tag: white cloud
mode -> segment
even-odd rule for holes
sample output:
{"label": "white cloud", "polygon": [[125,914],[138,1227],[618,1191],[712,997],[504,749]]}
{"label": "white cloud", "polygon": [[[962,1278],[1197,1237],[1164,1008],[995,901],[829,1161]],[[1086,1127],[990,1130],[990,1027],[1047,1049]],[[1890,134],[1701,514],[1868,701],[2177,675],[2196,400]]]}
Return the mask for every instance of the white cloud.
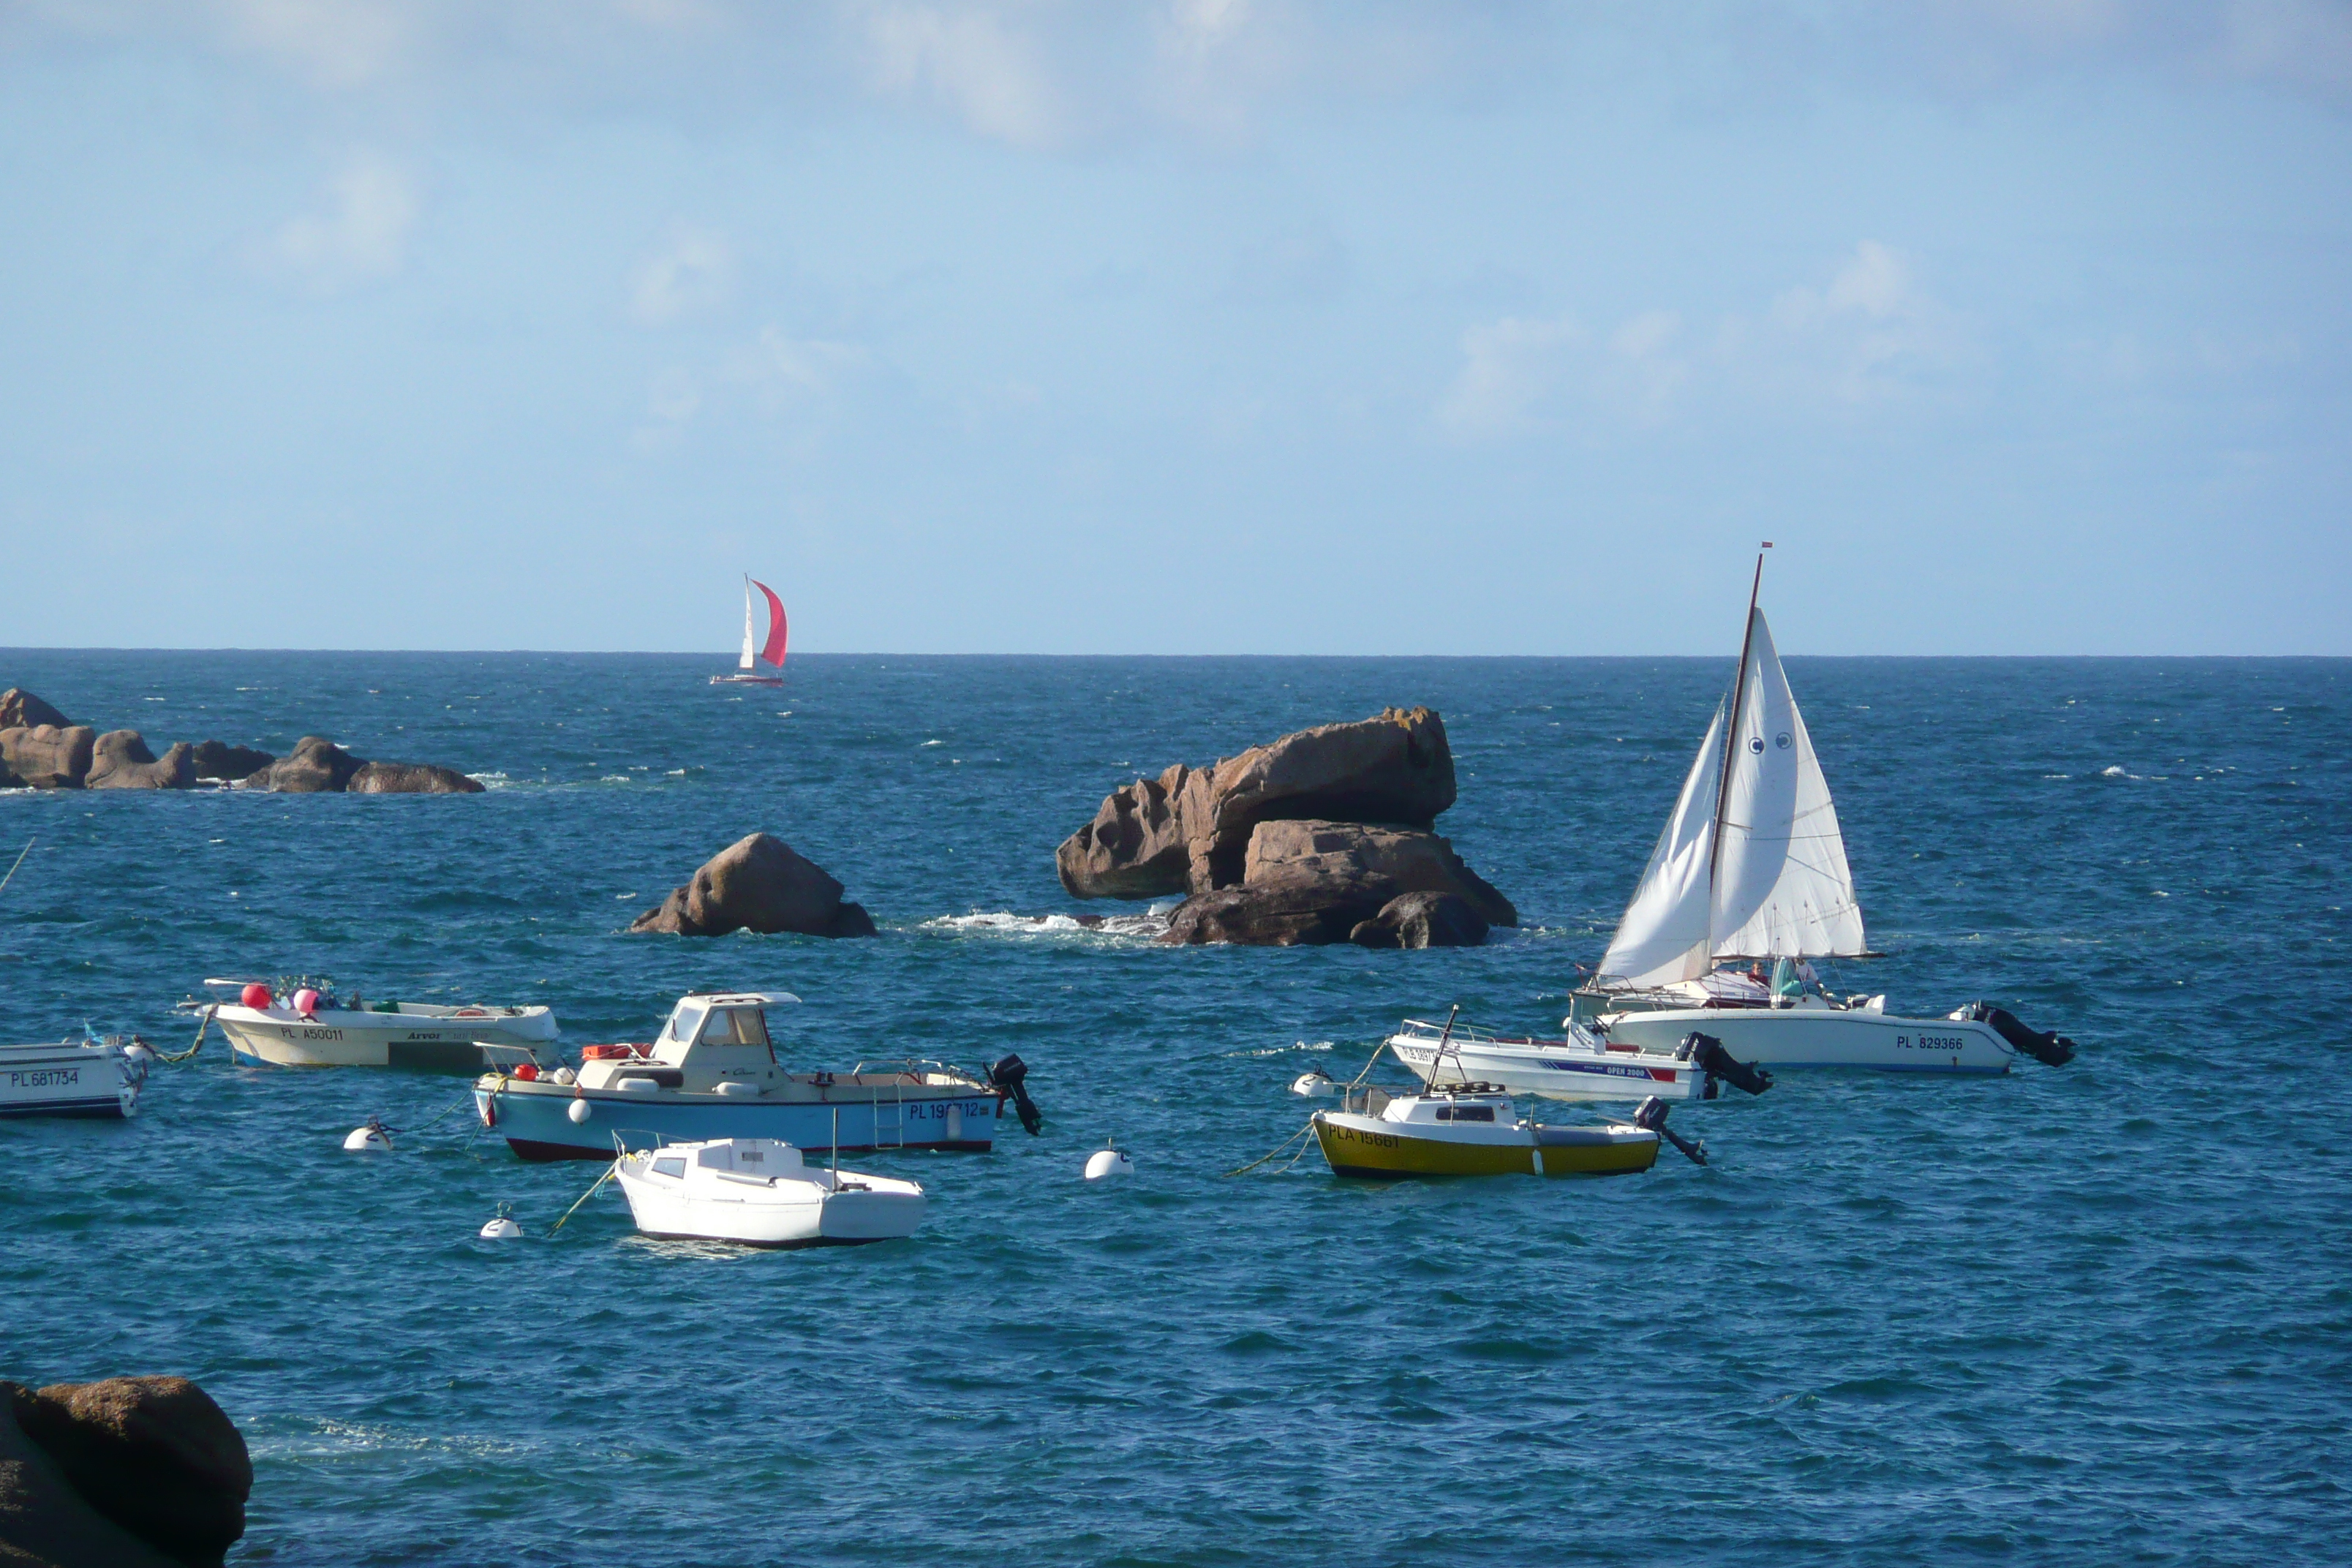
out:
{"label": "white cloud", "polygon": [[1476,439],[1507,436],[1527,427],[1538,405],[1549,395],[1560,376],[1570,350],[1583,343],[1584,333],[1571,317],[1552,320],[1509,318],[1467,329],[1461,339],[1464,364],[1435,411],[1439,423],[1456,437]]}
{"label": "white cloud", "polygon": [[714,231],[695,229],[679,232],[666,247],[636,268],[632,284],[632,313],[642,324],[661,325],[719,308],[732,293],[736,262],[734,249],[724,236]]}
{"label": "white cloud", "polygon": [[327,181],[318,207],[282,225],[266,247],[266,259],[277,268],[291,271],[317,288],[329,290],[394,275],[404,262],[411,235],[421,212],[421,195],[415,179],[399,165],[375,155],[360,155]]}
{"label": "white cloud", "polygon": [[976,133],[1020,147],[1043,147],[1057,140],[1063,128],[1052,85],[1032,40],[1013,32],[993,8],[975,5],[875,5],[863,7],[865,36],[871,53],[874,82],[883,91],[905,97],[926,97],[952,110]]}
{"label": "white cloud", "polygon": [[372,83],[402,64],[415,44],[427,14],[415,6],[400,6],[375,0],[218,0],[218,20],[233,46],[262,53],[321,88],[348,89]]}
{"label": "white cloud", "polygon": [[1918,286],[1911,257],[1881,242],[1864,239],[1832,270],[1825,283],[1784,289],[1760,317],[1727,313],[1705,342],[1693,342],[1681,310],[1654,309],[1633,314],[1596,342],[1571,319],[1507,319],[1469,328],[1462,338],[1462,366],[1433,410],[1438,426],[1459,438],[1489,439],[1534,430],[1660,424],[1693,401],[1738,404],[1746,410],[1800,415],[1882,404],[1943,388],[1979,357],[1956,314]]}

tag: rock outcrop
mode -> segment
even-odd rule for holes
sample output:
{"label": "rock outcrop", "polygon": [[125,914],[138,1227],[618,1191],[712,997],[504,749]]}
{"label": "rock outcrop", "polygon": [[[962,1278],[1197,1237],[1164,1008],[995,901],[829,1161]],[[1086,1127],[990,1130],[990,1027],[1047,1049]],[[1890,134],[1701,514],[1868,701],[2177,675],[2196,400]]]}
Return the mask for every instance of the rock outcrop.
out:
{"label": "rock outcrop", "polygon": [[35,694],[19,688],[10,688],[0,693],[0,730],[15,728],[35,728],[47,725],[62,729],[71,727],[72,721],[53,706]]}
{"label": "rock outcrop", "polygon": [[328,793],[343,791],[362,765],[362,761],[321,736],[302,736],[290,753],[247,776],[243,786],[281,793]]}
{"label": "rock outcrop", "polygon": [[1464,863],[1446,838],[1428,831],[1365,824],[1311,820],[1262,822],[1253,832],[1244,861],[1244,885],[1253,885],[1291,875],[1344,878],[1387,876],[1405,893],[1447,894],[1457,897],[1477,911],[1484,925],[1516,926],[1517,911],[1509,900]]}
{"label": "rock outcrop", "polygon": [[254,1475],[244,1439],[216,1404],[195,1384],[179,1377],[131,1377],[33,1389],[0,1382],[0,1563],[73,1568],[105,1563],[112,1568],[215,1568],[242,1534]]}
{"label": "rock outcrop", "polygon": [[1375,918],[1350,930],[1348,940],[1362,947],[1420,949],[1434,947],[1471,947],[1484,944],[1491,924],[1471,901],[1452,892],[1413,891],[1401,895],[1385,905]]}
{"label": "rock outcrop", "polygon": [[744,929],[765,933],[789,932],[826,937],[872,936],[877,931],[864,907],[842,900],[843,884],[764,831],[737,841],[698,869],[690,882],[673,890],[660,906],[636,918],[630,931],[711,937]]}
{"label": "rock outcrop", "polygon": [[[1370,946],[1454,945],[1469,931],[1517,923],[1511,901],[1472,870],[1432,826],[1456,799],[1455,773],[1444,723],[1435,710],[1389,708],[1370,720],[1304,730],[1200,770],[1178,764],[1153,779],[1139,779],[1106,798],[1094,818],[1058,847],[1055,865],[1065,889],[1076,897],[1141,899],[1186,894],[1162,941],[1175,945],[1218,942],[1286,946],[1345,942],[1360,926]],[[1390,925],[1381,921],[1392,901],[1419,894],[1453,901],[1404,905]]]}
{"label": "rock outcrop", "polygon": [[194,763],[198,778],[231,782],[243,782],[258,771],[270,767],[277,760],[272,754],[256,748],[231,744],[216,740],[209,740],[194,746]]}
{"label": "rock outcrop", "polygon": [[1167,945],[1228,943],[1268,946],[1328,945],[1347,942],[1353,931],[1374,921],[1400,892],[1395,883],[1385,877],[1338,878],[1292,875],[1253,886],[1235,886],[1191,897],[1171,914],[1169,931],[1158,940]]}
{"label": "rock outcrop", "polygon": [[89,789],[155,788],[184,789],[193,787],[196,778],[194,758],[194,748],[185,742],[173,744],[161,761],[153,755],[137,731],[122,730],[103,733],[95,742],[92,763],[84,784]]}
{"label": "rock outcrop", "polygon": [[440,765],[368,762],[359,767],[345,786],[348,793],[365,794],[399,793],[429,794],[463,794],[484,793],[485,785],[458,771]]}
{"label": "rock outcrop", "polygon": [[0,730],[0,766],[27,785],[41,789],[81,788],[93,761],[96,733],[89,726],[45,724]]}
{"label": "rock outcrop", "polygon": [[1199,894],[1242,882],[1251,833],[1261,821],[1309,818],[1385,823],[1425,829],[1455,801],[1455,776],[1441,716],[1428,708],[1391,709],[1364,721],[1321,726],[1293,733],[1201,770],[1173,766],[1155,780],[1140,780],[1107,798],[1095,819],[1061,845],[1055,860],[1064,887],[1076,897],[1150,898],[1181,893]]}

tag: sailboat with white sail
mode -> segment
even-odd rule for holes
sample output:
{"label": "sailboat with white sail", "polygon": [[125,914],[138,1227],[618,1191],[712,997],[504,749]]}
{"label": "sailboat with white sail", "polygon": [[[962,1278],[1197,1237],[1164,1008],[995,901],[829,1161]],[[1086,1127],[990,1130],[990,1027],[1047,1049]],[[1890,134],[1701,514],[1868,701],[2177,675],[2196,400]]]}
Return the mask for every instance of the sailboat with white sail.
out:
{"label": "sailboat with white sail", "polygon": [[1938,1019],[1890,1015],[1882,996],[1831,994],[1812,970],[1811,960],[1871,955],[1833,803],[1759,603],[1762,558],[1759,553],[1739,666],[1731,689],[1720,702],[1593,984],[1578,990],[1559,1042],[1499,1039],[1475,1031],[1441,1053],[1430,1026],[1409,1024],[1387,1042],[1391,1055],[1418,1076],[1435,1083],[1442,1056],[1458,1049],[1460,1069],[1517,1092],[1581,1098],[1628,1097],[1649,1077],[1661,1096],[1711,1097],[1716,1076],[1748,1088],[1755,1068],[1844,1067],[1959,1074],[2001,1074],[2020,1054],[2056,1066],[2072,1058],[2073,1042],[2029,1029],[2005,1010],[1975,1002]]}
{"label": "sailboat with white sail", "polygon": [[1844,1066],[1948,1073],[2000,1073],[2021,1052],[2055,1064],[2072,1056],[2072,1043],[2028,1030],[2004,1011],[1976,1003],[1938,1019],[1890,1015],[1882,996],[1834,996],[1819,982],[1811,960],[1871,955],[1834,805],[1759,605],[1762,556],[1759,555],[1740,662],[1731,691],[1718,708],[1592,984],[1577,991],[1571,1018],[1590,1023],[1612,1045],[1657,1051],[1698,1032],[1713,1037],[1738,1061],[1772,1067]]}
{"label": "sailboat with white sail", "polygon": [[[778,595],[765,584],[744,574],[744,625],[738,670],[709,677],[710,684],[740,684],[780,687],[786,653],[787,620]],[[765,598],[769,620],[765,642],[755,642],[755,605],[752,595],[754,588]],[[777,673],[771,675],[759,671],[758,665],[761,660],[772,667]]]}

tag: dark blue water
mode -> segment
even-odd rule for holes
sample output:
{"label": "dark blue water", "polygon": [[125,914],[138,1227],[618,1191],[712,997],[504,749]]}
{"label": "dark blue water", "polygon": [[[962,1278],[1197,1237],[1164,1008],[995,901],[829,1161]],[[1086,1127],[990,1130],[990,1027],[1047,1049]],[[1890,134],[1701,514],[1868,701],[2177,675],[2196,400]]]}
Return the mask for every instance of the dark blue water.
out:
{"label": "dark blue water", "polygon": [[[29,1383],[166,1370],[200,1380],[247,1433],[258,1471],[243,1563],[2249,1563],[2344,1561],[2352,1385],[2352,1118],[2343,1089],[2352,693],[2343,662],[1791,661],[1791,676],[1838,801],[1880,961],[1839,977],[1919,1010],[1989,996],[2083,1043],[2075,1065],[1978,1082],[1788,1075],[1770,1094],[1676,1113],[1717,1159],[1616,1181],[1343,1185],[1319,1165],[1225,1180],[1304,1121],[1284,1086],[1310,1065],[1349,1074],[1394,1020],[1458,1003],[1490,1026],[1552,1025],[1632,888],[1730,662],[803,658],[782,696],[709,689],[694,658],[22,653],[0,672],[100,725],[268,745],[319,730],[373,757],[452,763],[499,786],[465,798],[110,794],[0,795],[0,845],[40,844],[0,903],[8,1034],[187,1027],[169,1008],[208,973],[312,970],[383,995],[553,1004],[572,1040],[645,1037],[680,991],[780,986],[804,997],[792,1056],[812,1066],[880,1055],[1029,1058],[1049,1130],[984,1156],[875,1156],[932,1190],[931,1219],[913,1242],[820,1253],[740,1253],[638,1241],[610,1190],[545,1240],[593,1166],[524,1166],[453,1116],[387,1159],[343,1155],[340,1136],[372,1110],[415,1127],[458,1099],[455,1079],[235,1068],[216,1048],[158,1075],[133,1122],[0,1124],[0,1375]],[[1444,710],[1463,786],[1444,828],[1526,915],[1525,933],[1478,952],[1166,950],[1094,932],[1020,933],[966,916],[1064,911],[1053,847],[1128,777],[1403,701]],[[626,921],[727,841],[767,827],[842,878],[884,927],[876,942],[625,937]],[[1113,1133],[1138,1159],[1131,1184],[1083,1184],[1084,1155]],[[475,1239],[501,1200],[533,1231],[520,1244]]]}

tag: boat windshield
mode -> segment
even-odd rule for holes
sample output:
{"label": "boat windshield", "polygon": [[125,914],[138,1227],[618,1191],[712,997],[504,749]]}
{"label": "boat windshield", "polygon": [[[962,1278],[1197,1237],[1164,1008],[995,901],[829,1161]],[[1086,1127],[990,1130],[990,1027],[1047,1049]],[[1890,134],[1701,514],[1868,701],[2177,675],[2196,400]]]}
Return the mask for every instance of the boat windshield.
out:
{"label": "boat windshield", "polygon": [[674,1013],[667,1033],[670,1039],[683,1043],[695,1040],[706,1009],[695,1004],[681,1004]]}
{"label": "boat windshield", "polygon": [[715,1009],[700,1032],[699,1043],[713,1045],[745,1045],[767,1047],[771,1044],[762,1010],[755,1007]]}

